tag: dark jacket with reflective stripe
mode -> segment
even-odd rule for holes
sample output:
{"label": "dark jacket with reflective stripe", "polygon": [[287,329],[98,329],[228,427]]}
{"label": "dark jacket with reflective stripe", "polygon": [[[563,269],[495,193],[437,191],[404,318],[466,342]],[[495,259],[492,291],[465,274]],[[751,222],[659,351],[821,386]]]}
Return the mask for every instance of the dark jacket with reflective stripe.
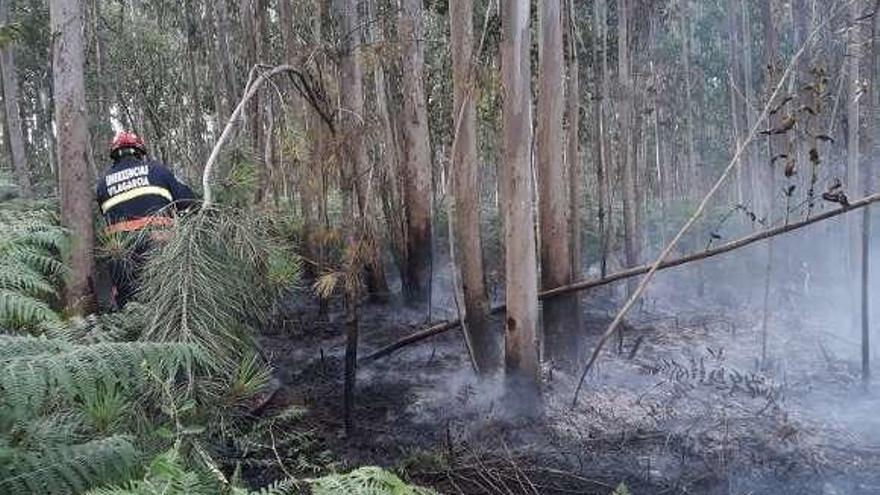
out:
{"label": "dark jacket with reflective stripe", "polygon": [[117,161],[110,166],[98,182],[96,192],[97,201],[108,224],[155,215],[161,210],[173,203],[179,212],[192,206],[195,197],[191,189],[179,181],[169,169],[157,162],[130,156]]}

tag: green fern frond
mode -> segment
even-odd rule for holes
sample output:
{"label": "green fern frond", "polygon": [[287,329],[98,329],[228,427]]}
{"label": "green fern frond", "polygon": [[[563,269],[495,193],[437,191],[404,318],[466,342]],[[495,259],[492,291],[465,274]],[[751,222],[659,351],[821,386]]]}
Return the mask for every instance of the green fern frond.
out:
{"label": "green fern frond", "polygon": [[250,491],[238,489],[233,490],[233,495],[293,495],[303,493],[303,489],[306,484],[300,480],[289,478],[288,479],[280,480],[273,483],[256,491]]}
{"label": "green fern frond", "polygon": [[57,296],[56,288],[49,282],[45,275],[24,264],[13,264],[6,262],[0,262],[0,288],[9,290],[13,290],[29,296],[43,298],[53,298]]}
{"label": "green fern frond", "polygon": [[0,326],[12,328],[34,327],[59,321],[59,315],[45,302],[17,291],[0,288]]}
{"label": "green fern frond", "polygon": [[625,483],[620,483],[615,489],[612,493],[611,495],[630,495],[630,491]]}
{"label": "green fern frond", "polygon": [[70,350],[72,346],[67,342],[57,339],[51,339],[43,337],[0,335],[0,363],[4,362],[9,359],[42,354],[48,354],[64,352]]}
{"label": "green fern frond", "polygon": [[338,495],[342,494],[355,495],[437,495],[433,490],[408,485],[395,475],[381,468],[368,466],[362,467],[347,474],[335,474],[312,480],[311,485],[313,495]]}
{"label": "green fern frond", "polygon": [[122,487],[101,488],[90,491],[87,495],[214,495],[219,492],[214,484],[206,481],[197,473],[186,469],[176,446],[170,450],[159,455],[149,463],[145,477],[141,480],[133,481]]}
{"label": "green fern frond", "polygon": [[23,244],[18,244],[8,248],[3,254],[5,259],[4,263],[11,263],[13,262],[23,264],[39,272],[48,276],[57,275],[63,273],[65,268],[62,262],[53,254],[47,252],[36,246]]}
{"label": "green fern frond", "polygon": [[19,233],[16,237],[16,242],[23,245],[38,247],[45,250],[60,253],[64,253],[68,247],[68,239],[63,229],[52,225],[35,225]]}
{"label": "green fern frond", "polygon": [[7,356],[0,361],[0,404],[19,410],[37,410],[51,398],[50,390],[64,399],[71,400],[97,395],[99,386],[119,385],[128,389],[142,386],[145,380],[143,364],[162,376],[172,376],[182,369],[188,369],[205,361],[197,350],[190,346],[172,343],[105,343],[89,345],[72,345],[57,352],[50,352],[17,356],[13,354],[15,348],[32,349],[36,344],[20,337],[0,336],[0,348],[8,348]]}
{"label": "green fern frond", "polygon": [[137,303],[133,302],[126,305],[125,310],[117,312],[88,315],[84,317],[74,317],[60,324],[47,327],[45,333],[48,337],[56,338],[78,344],[92,344],[106,342],[120,342],[138,340],[146,324],[144,307]]}
{"label": "green fern frond", "polygon": [[125,436],[113,436],[76,445],[62,446],[52,446],[46,449],[25,451],[20,449],[0,448],[0,493],[21,494],[66,494],[81,493],[96,485],[127,479],[138,465],[140,460],[139,455],[130,438]]}
{"label": "green fern frond", "polygon": [[[52,445],[70,445],[80,443],[88,439],[83,436],[83,426],[84,418],[81,412],[65,410],[38,417],[28,417],[15,423],[8,427],[3,427],[4,433],[8,439],[14,439],[16,448],[28,450],[40,450]],[[2,419],[9,420],[14,419],[7,416]]]}

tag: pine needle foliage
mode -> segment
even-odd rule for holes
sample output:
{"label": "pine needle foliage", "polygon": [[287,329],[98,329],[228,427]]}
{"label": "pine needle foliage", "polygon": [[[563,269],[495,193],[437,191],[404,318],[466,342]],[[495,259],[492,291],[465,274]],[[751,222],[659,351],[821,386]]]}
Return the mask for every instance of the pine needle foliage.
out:
{"label": "pine needle foliage", "polygon": [[181,218],[163,243],[150,256],[144,274],[140,299],[150,303],[146,308],[147,326],[142,339],[163,342],[173,341],[193,344],[226,365],[231,374],[239,359],[253,348],[251,336],[256,328],[266,323],[278,291],[294,283],[299,273],[299,262],[277,238],[270,216],[231,208],[220,207]]}

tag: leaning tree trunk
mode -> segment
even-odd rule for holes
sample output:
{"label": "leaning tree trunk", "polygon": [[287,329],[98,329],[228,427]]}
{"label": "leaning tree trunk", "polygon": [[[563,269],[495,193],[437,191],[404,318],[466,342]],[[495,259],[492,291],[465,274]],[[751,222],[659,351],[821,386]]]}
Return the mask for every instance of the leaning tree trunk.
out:
{"label": "leaning tree trunk", "polygon": [[[563,55],[560,0],[545,0],[539,3],[540,36],[537,117],[538,196],[539,200],[541,261],[541,287],[546,289],[570,283],[572,278],[569,226],[570,201],[569,186],[570,182],[563,159],[563,117],[564,105],[563,68]],[[575,339],[578,329],[573,325],[577,311],[576,297],[572,296],[545,302],[543,306],[544,350],[548,359],[561,362],[573,362],[578,345]]]}
{"label": "leaning tree trunk", "polygon": [[428,303],[431,296],[432,260],[432,166],[427,117],[427,103],[423,83],[424,61],[424,35],[422,0],[402,0],[398,28],[401,50],[403,109],[402,107],[403,153],[404,196],[406,219],[406,246],[402,278],[404,294],[409,303]]}
{"label": "leaning tree trunk", "polygon": [[94,267],[93,249],[94,239],[92,208],[93,204],[93,179],[87,156],[88,138],[88,127],[85,112],[83,15],[80,0],[50,0],[50,20],[53,37],[53,79],[59,170],[60,207],[62,224],[72,234],[68,262],[69,271],[65,286],[65,302],[69,311],[83,314],[93,306],[92,274]]}
{"label": "leaning tree trunk", "polygon": [[[0,47],[0,73],[2,73],[2,79],[5,120],[4,133],[6,138],[17,183],[22,196],[29,199],[32,195],[32,191],[24,144],[18,98],[18,83],[13,43]],[[0,25],[9,23],[10,0],[0,0]]]}
{"label": "leaning tree trunk", "polygon": [[503,101],[502,114],[503,136],[503,157],[500,180],[504,183],[503,209],[505,221],[506,271],[506,349],[505,364],[509,392],[527,412],[537,411],[540,395],[537,335],[538,315],[536,250],[532,195],[532,176],[530,164],[531,137],[531,91],[529,12],[529,0],[505,0],[501,5],[502,38],[501,43]]}
{"label": "leaning tree trunk", "polygon": [[453,200],[451,216],[454,226],[451,230],[454,246],[454,260],[459,275],[464,307],[463,326],[476,369],[481,373],[494,372],[501,364],[500,339],[493,330],[489,320],[489,304],[484,274],[480,233],[480,182],[476,146],[476,111],[472,62],[473,54],[473,0],[450,0],[449,8],[451,52],[453,63],[453,99],[454,135],[451,170]]}

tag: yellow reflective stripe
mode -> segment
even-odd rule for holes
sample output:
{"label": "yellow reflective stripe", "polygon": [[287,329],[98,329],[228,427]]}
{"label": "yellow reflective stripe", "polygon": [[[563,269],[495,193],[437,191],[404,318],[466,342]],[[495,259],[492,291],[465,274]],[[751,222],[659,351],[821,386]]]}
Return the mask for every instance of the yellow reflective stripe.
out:
{"label": "yellow reflective stripe", "polygon": [[156,195],[161,196],[173,202],[173,196],[169,190],[158,186],[143,186],[115,195],[101,204],[101,210],[105,213],[111,208],[121,203],[146,195]]}

